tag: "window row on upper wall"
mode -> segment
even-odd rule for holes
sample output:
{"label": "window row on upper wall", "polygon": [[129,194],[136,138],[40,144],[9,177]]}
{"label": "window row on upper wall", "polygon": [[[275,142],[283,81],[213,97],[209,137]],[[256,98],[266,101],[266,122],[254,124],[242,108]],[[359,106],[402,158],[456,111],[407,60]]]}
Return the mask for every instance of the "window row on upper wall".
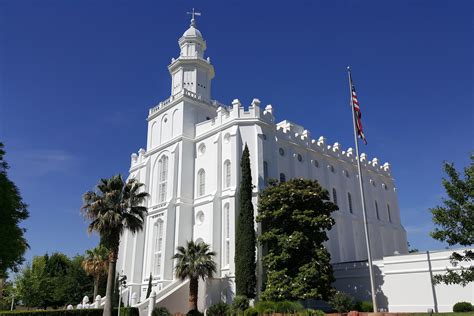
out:
{"label": "window row on upper wall", "polygon": [[[314,167],[319,168],[320,164],[318,160],[313,158],[312,157],[311,162],[311,163]],[[350,178],[352,176],[351,175],[348,170],[344,169],[342,169],[342,173],[346,178]],[[332,164],[328,164],[327,166],[328,170],[332,172],[332,173],[336,173],[336,169]],[[285,149],[281,147],[280,146],[278,151],[281,157],[286,155]],[[298,162],[303,162],[303,156],[299,153],[293,155],[297,158]],[[382,183],[382,187],[386,190],[388,190],[388,186],[384,183]],[[371,179],[370,181],[373,186],[376,186],[375,180]]]}
{"label": "window row on upper wall", "polygon": [[[353,214],[353,205],[352,196],[350,192],[347,192],[347,198],[349,210],[350,213]],[[338,201],[337,192],[336,188],[332,188],[332,200],[334,204],[338,205]],[[392,216],[390,206],[387,202],[386,209],[387,207],[387,217],[389,222],[392,223]],[[377,201],[374,201],[375,211],[375,217],[379,220],[380,220],[380,216],[379,209]]]}
{"label": "window row on upper wall", "polygon": [[[205,170],[202,168],[198,170],[197,177],[197,184],[196,182],[197,190],[197,196],[202,196],[206,194],[206,174]],[[230,160],[226,160],[223,165],[223,188],[228,188],[231,186],[232,174],[231,164]]]}

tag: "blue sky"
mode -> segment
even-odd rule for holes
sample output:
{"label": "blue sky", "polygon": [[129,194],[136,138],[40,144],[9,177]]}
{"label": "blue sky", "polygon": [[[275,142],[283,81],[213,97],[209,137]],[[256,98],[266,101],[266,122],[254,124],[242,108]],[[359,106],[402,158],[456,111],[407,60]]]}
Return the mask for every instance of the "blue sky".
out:
{"label": "blue sky", "polygon": [[82,194],[93,187],[99,178],[127,172],[131,153],[146,145],[146,118],[148,109],[169,96],[170,80],[167,68],[171,58],[178,55],[177,40],[188,26],[189,18],[185,13],[194,6],[203,13],[197,23],[208,44],[207,55],[211,57],[216,70],[212,93],[214,98],[228,104],[236,97],[247,106],[254,97],[274,106],[277,119],[288,119],[306,127],[315,138],[324,135],[330,143],[340,142],[344,148],[353,146],[352,125],[348,97],[346,66],[351,65],[363,113],[363,121],[369,145],[363,148],[368,155],[391,163],[398,190],[402,219],[412,246],[422,249],[438,249],[446,246],[431,239],[428,234],[432,227],[429,208],[439,204],[444,192],[441,183],[443,160],[451,161],[464,168],[474,147],[473,80],[473,3],[469,1],[299,1],[284,2],[242,1],[9,1],[0,1],[0,140],[5,143],[11,178],[17,183],[30,210],[30,217],[24,224],[31,247],[26,258],[47,252],[60,251],[73,255],[96,245],[96,237],[87,235],[85,222],[79,212]]}

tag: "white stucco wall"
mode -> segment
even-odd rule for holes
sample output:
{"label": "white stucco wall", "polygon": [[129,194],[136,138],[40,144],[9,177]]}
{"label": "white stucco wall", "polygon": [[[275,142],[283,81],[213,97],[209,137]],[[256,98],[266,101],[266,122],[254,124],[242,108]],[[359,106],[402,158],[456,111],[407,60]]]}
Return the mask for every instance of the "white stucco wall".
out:
{"label": "white stucco wall", "polygon": [[[431,280],[433,275],[445,273],[447,268],[457,270],[462,266],[468,267],[470,263],[464,263],[455,267],[450,262],[449,258],[453,251],[444,250],[385,257],[381,260],[374,261],[374,270],[378,307],[391,312],[426,312],[430,309],[439,312],[451,312],[454,304],[461,301],[474,302],[474,283],[469,284],[465,287],[458,285],[433,284]],[[334,274],[336,278],[335,287],[344,292],[351,294],[358,300],[370,300],[370,285],[367,262],[354,262],[334,264]]]}

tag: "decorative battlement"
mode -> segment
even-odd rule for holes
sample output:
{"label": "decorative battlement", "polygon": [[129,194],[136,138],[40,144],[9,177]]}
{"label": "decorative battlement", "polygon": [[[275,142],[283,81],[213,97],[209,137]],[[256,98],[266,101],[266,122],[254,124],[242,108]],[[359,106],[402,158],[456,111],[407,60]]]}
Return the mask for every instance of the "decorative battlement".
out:
{"label": "decorative battlement", "polygon": [[[311,150],[317,151],[329,156],[346,161],[352,164],[356,162],[354,155],[354,151],[351,147],[344,151],[340,143],[336,142],[332,145],[327,145],[325,136],[321,136],[317,139],[310,139],[310,133],[304,127],[286,120],[276,123],[277,137],[307,148]],[[387,161],[383,165],[379,165],[379,158],[374,158],[370,161],[368,161],[367,154],[363,153],[360,156],[360,160],[363,167],[372,171],[385,173],[386,175],[390,176],[390,165]]]}
{"label": "decorative battlement", "polygon": [[245,108],[244,108],[241,103],[237,98],[232,101],[232,106],[226,106],[215,102],[220,105],[216,112],[217,116],[215,118],[196,124],[196,135],[197,137],[213,129],[217,126],[222,125],[233,119],[258,119],[270,124],[273,124],[274,120],[273,113],[271,105],[267,105],[266,110],[262,111],[260,107],[260,100],[254,99],[246,112]]}
{"label": "decorative battlement", "polygon": [[[216,107],[216,116],[213,118],[195,125],[196,137],[213,130],[217,126],[222,125],[234,119],[257,119],[273,125],[274,121],[273,106],[268,104],[263,111],[260,107],[261,101],[255,98],[246,111],[238,99],[233,99],[231,107],[214,100],[205,99],[200,95],[185,89],[182,91],[161,102],[156,106],[150,109],[149,114],[149,119],[159,111],[170,107],[184,97]],[[347,162],[353,164],[357,161],[353,149],[342,150],[342,145],[336,141],[333,145],[327,145],[327,141],[324,136],[320,136],[317,140],[311,138],[310,132],[300,125],[294,123],[287,120],[283,120],[275,125],[276,129],[276,135],[278,139],[285,140],[298,145]],[[361,164],[365,168],[377,172],[382,172],[389,176],[391,171],[388,161],[381,165],[378,158],[368,159],[367,154],[361,152],[360,157]],[[140,162],[140,156],[132,153],[132,166]]]}
{"label": "decorative battlement", "polygon": [[[302,126],[286,120],[276,123],[276,137],[298,145],[347,162],[353,164],[357,161],[353,149],[342,150],[342,145],[336,141],[333,145],[327,145],[325,137],[321,136],[316,140],[311,138],[311,133]],[[217,116],[214,118],[196,125],[196,137],[212,130],[217,126],[224,124],[233,119],[260,119],[270,124],[274,124],[273,106],[268,104],[263,112],[260,107],[261,103],[259,99],[254,99],[246,112],[239,99],[233,99],[231,107],[219,104],[219,108],[216,110]],[[368,161],[367,154],[363,153],[360,156],[361,163],[364,168],[370,170],[383,173],[390,176],[390,164],[387,162],[380,166],[378,157]]]}
{"label": "decorative battlement", "polygon": [[199,102],[216,107],[216,108],[221,107],[226,107],[225,105],[215,100],[208,99],[198,94],[193,92],[186,89],[182,89],[182,90],[174,95],[163,101],[162,101],[157,105],[149,109],[149,118],[159,111],[170,107],[180,100],[184,97],[186,97]]}
{"label": "decorative battlement", "polygon": [[131,156],[131,168],[135,167],[135,166],[140,164],[144,162],[145,160],[145,156],[146,150],[142,148],[140,148],[137,155],[137,153],[132,153]]}

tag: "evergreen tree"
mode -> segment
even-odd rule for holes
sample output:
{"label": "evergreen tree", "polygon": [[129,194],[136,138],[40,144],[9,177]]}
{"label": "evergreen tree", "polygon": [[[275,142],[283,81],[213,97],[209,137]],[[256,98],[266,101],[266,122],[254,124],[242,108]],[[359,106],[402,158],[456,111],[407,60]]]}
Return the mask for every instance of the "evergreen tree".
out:
{"label": "evergreen tree", "polygon": [[[474,155],[471,155],[471,164],[464,169],[464,179],[462,179],[459,172],[457,171],[452,163],[444,163],[444,170],[450,179],[443,178],[442,183],[449,198],[443,200],[443,205],[430,209],[433,216],[433,221],[437,226],[431,235],[435,239],[446,242],[451,246],[458,245],[468,247],[474,245]],[[438,283],[467,285],[470,282],[474,282],[474,265],[470,264],[469,267],[460,267],[459,271],[450,270],[444,275],[435,275],[434,280]],[[471,250],[465,250],[462,252],[453,252],[451,259],[451,263],[455,266],[462,262],[470,262],[474,260],[474,252]]]}
{"label": "evergreen tree", "polygon": [[235,241],[235,271],[236,295],[243,295],[249,298],[255,298],[256,292],[256,237],[254,227],[254,210],[252,200],[252,194],[253,188],[251,172],[249,151],[246,144],[241,159],[241,169],[240,196],[240,208],[237,219]]}
{"label": "evergreen tree", "polygon": [[264,300],[285,300],[328,299],[332,292],[331,283],[334,281],[332,267],[330,263],[330,255],[323,243],[328,240],[327,233],[335,223],[330,213],[339,208],[330,201],[328,192],[319,185],[317,181],[301,179],[293,179],[283,183],[272,182],[260,195],[257,220],[262,226],[262,233],[259,240],[264,250],[264,255],[262,259],[266,279],[261,297]]}
{"label": "evergreen tree", "polygon": [[25,230],[19,226],[20,222],[28,218],[29,214],[27,210],[27,205],[23,202],[19,191],[15,184],[9,180],[7,173],[8,165],[4,159],[5,152],[3,148],[4,146],[0,141],[0,244],[0,299],[2,298],[4,282],[8,275],[9,270],[17,272],[19,267],[25,261],[23,256],[28,247],[27,241],[24,236]]}

